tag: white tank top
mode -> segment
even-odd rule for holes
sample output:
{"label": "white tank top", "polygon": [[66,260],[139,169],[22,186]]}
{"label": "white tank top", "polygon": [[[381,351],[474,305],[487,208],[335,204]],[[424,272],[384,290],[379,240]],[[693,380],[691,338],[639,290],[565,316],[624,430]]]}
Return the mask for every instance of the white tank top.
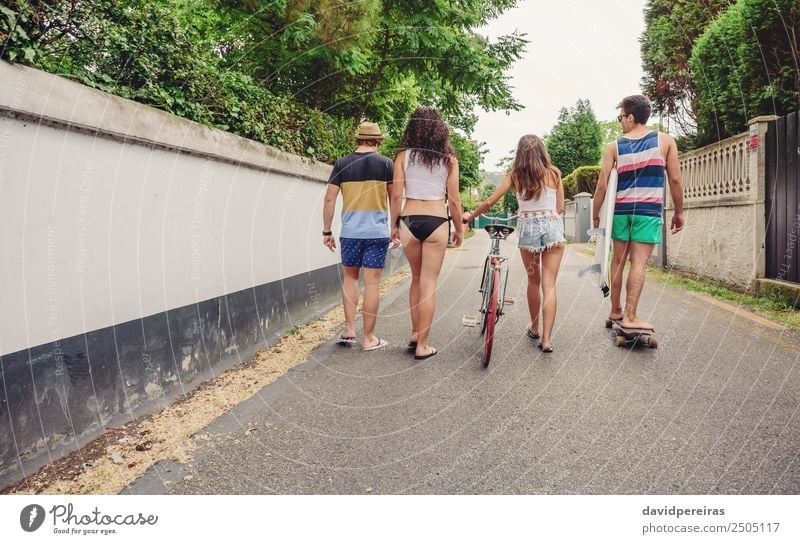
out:
{"label": "white tank top", "polygon": [[519,210],[521,212],[542,211],[540,210],[555,211],[556,209],[556,199],[557,191],[553,188],[545,186],[540,194],[538,199],[522,200],[519,194],[516,195],[518,200]]}
{"label": "white tank top", "polygon": [[418,162],[410,162],[410,156],[414,151],[410,150],[406,150],[404,154],[405,189],[405,198],[424,200],[441,200],[445,198],[446,194],[446,185],[449,169],[446,162],[442,162],[432,168],[432,169]]}

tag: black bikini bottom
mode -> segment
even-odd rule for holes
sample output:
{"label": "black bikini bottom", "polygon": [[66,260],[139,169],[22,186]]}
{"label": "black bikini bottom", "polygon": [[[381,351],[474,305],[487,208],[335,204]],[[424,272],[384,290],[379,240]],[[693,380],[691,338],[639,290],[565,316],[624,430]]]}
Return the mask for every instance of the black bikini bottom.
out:
{"label": "black bikini bottom", "polygon": [[400,218],[407,227],[412,235],[420,241],[425,240],[440,226],[449,220],[445,217],[433,216],[427,215],[407,215]]}

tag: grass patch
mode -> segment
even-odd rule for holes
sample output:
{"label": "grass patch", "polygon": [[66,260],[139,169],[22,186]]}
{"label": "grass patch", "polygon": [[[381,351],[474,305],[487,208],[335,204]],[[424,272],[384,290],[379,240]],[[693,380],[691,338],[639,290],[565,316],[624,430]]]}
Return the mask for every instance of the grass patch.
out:
{"label": "grass patch", "polygon": [[759,297],[741,293],[727,288],[723,283],[699,278],[689,277],[674,271],[669,271],[656,267],[649,267],[647,272],[648,278],[670,286],[708,295],[712,297],[742,305],[757,314],[782,323],[795,330],[800,330],[800,313],[791,304],[783,300],[777,300],[767,297]]}
{"label": "grass patch", "polygon": [[463,240],[465,241],[475,236],[476,232],[475,230],[468,230],[464,232],[464,236]]}
{"label": "grass patch", "polygon": [[[695,277],[688,276],[676,271],[669,271],[660,267],[649,266],[647,272],[647,280],[653,280],[677,288],[703,294],[744,306],[758,315],[765,317],[786,325],[794,330],[800,330],[800,312],[786,301],[773,299],[768,297],[760,297],[744,294],[728,288],[722,283]],[[593,257],[595,252],[582,245],[576,245],[571,248],[578,253]]]}

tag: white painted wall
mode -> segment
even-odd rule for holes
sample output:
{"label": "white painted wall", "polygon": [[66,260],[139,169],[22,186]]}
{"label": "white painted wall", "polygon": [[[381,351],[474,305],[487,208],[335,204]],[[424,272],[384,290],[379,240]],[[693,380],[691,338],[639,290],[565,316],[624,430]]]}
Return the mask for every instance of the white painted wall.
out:
{"label": "white painted wall", "polygon": [[[681,155],[681,171],[684,187],[685,225],[683,231],[675,235],[667,234],[667,262],[670,267],[744,290],[753,288],[753,280],[765,276],[765,253],[766,221],[764,204],[766,183],[766,134],[769,122],[777,117],[765,116],[750,120],[750,131]],[[674,207],[669,197],[667,203],[667,221],[671,220]],[[755,145],[750,145],[751,136],[756,136]]]}
{"label": "white painted wall", "polygon": [[[674,236],[668,233],[667,254],[667,261],[669,265],[681,271],[724,283],[742,289],[747,289],[758,275],[758,258],[763,251],[761,245],[754,235],[754,225],[764,221],[756,204],[705,207],[686,207],[685,212],[685,229]],[[671,221],[672,209],[667,214],[667,219]]]}
{"label": "white painted wall", "polygon": [[0,62],[0,216],[4,221],[0,242],[0,355],[30,347],[336,264],[340,257],[321,246],[323,193],[330,167],[278,152],[274,149],[34,70]]}

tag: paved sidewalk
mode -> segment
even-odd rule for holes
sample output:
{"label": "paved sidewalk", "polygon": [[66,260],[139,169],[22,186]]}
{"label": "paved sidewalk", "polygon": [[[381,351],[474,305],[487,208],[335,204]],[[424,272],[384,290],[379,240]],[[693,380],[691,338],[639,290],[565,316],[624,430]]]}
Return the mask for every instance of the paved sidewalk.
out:
{"label": "paved sidewalk", "polygon": [[528,320],[523,269],[512,239],[502,245],[512,259],[508,293],[516,299],[498,325],[493,362],[488,370],[482,369],[480,329],[462,326],[462,315],[477,312],[479,280],[488,239],[482,231],[458,250],[449,250],[441,280],[431,342],[441,353],[420,363],[405,351],[409,325],[405,283],[383,300],[377,333],[392,343],[388,350],[368,353],[326,344],[308,361],[207,427],[208,440],[189,464],[158,463],[125,491],[138,494],[345,494],[349,493],[524,494],[741,494],[800,494],[800,334],[693,294],[651,282],[642,298],[640,314],[658,327],[659,350],[616,348],[603,322],[610,306],[594,285],[576,276],[590,258],[569,250],[559,276],[559,310],[552,354],[542,354],[522,332]]}

